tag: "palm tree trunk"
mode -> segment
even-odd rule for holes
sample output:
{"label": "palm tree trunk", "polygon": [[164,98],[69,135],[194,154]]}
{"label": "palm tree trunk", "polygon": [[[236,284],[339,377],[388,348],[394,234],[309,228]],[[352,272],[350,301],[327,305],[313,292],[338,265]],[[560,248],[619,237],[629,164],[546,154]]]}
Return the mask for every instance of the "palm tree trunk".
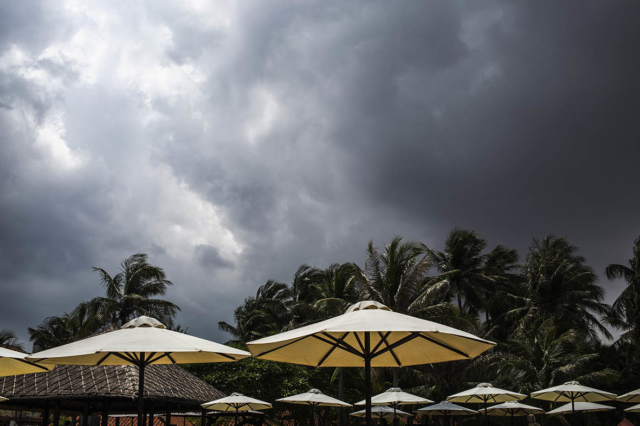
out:
{"label": "palm tree trunk", "polygon": [[393,387],[398,387],[399,385],[399,376],[398,378],[399,369],[398,367],[394,367],[393,370]]}

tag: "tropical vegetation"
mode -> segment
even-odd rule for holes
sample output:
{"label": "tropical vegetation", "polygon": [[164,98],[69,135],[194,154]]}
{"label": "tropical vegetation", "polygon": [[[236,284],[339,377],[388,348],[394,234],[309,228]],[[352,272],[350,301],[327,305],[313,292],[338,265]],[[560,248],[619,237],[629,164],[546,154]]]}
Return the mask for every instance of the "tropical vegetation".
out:
{"label": "tropical vegetation", "polygon": [[[243,348],[249,341],[336,316],[358,301],[375,300],[398,312],[449,325],[497,342],[497,346],[474,360],[404,368],[374,369],[374,386],[376,393],[394,385],[437,401],[480,382],[491,381],[495,386],[526,393],[572,380],[621,394],[640,387],[640,238],[635,240],[630,260],[606,267],[604,275],[623,284],[624,290],[610,307],[604,301],[604,290],[594,269],[567,238],[551,235],[533,240],[522,262],[517,251],[501,245],[492,246],[475,231],[455,228],[448,234],[441,250],[397,236],[382,248],[370,241],[366,247],[362,269],[356,262],[334,263],[324,267],[301,265],[294,273],[290,283],[269,280],[235,309],[232,322],[219,321],[219,329],[229,336],[228,344]],[[163,298],[171,284],[162,269],[150,264],[146,255],[138,254],[124,260],[115,276],[100,268],[94,268],[105,293],[60,316],[47,318],[29,332],[35,348],[45,349],[118,327],[133,317],[142,314],[156,317],[169,326],[174,326],[178,306]],[[251,359],[235,364],[185,366],[188,370],[227,393],[238,391],[269,401],[318,387],[328,394],[353,402],[362,398],[363,380],[359,369],[317,369]],[[292,419],[299,423],[307,420],[308,410],[276,405],[269,415],[274,421]],[[614,420],[612,415],[604,413],[584,418],[587,423],[606,424]],[[319,415],[327,420],[332,409],[323,409]],[[565,420],[558,418],[550,421],[559,424]]]}

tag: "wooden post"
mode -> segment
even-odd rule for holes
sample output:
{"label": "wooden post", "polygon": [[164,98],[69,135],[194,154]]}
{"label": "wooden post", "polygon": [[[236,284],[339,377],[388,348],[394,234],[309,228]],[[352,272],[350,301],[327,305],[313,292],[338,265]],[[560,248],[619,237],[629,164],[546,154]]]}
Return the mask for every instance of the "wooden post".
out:
{"label": "wooden post", "polygon": [[108,426],[109,405],[109,400],[105,399],[103,402],[102,412],[101,425],[102,426]]}
{"label": "wooden post", "polygon": [[84,408],[83,416],[82,421],[82,426],[88,426],[88,418],[90,414],[90,406],[88,401],[85,401]]}
{"label": "wooden post", "polygon": [[115,417],[115,426],[120,426],[120,419],[119,417]]}
{"label": "wooden post", "polygon": [[54,407],[54,411],[53,426],[59,426],[60,416],[60,407],[61,401],[56,399]]}
{"label": "wooden post", "polygon": [[150,404],[149,411],[149,426],[154,426],[154,408],[153,404]]}
{"label": "wooden post", "polygon": [[206,426],[207,421],[206,420],[206,410],[204,409],[202,409],[201,418],[201,426]]}
{"label": "wooden post", "polygon": [[169,403],[167,407],[165,418],[165,425],[167,426],[171,426],[171,404]]}
{"label": "wooden post", "polygon": [[48,402],[46,402],[42,413],[43,421],[42,425],[44,426],[48,426],[49,424],[49,406]]}

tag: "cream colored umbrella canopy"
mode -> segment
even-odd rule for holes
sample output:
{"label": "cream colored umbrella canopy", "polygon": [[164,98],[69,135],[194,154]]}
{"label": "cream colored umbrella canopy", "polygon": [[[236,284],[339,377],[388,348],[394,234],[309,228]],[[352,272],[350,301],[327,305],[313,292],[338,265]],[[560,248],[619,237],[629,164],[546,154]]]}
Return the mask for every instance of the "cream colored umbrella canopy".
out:
{"label": "cream colored umbrella canopy", "polygon": [[34,362],[27,359],[29,355],[28,354],[15,351],[0,347],[0,377],[45,372],[52,370],[56,366],[48,365],[42,365]]}
{"label": "cream colored umbrella canopy", "polygon": [[640,404],[638,404],[623,410],[626,412],[640,412]]}
{"label": "cream colored umbrella canopy", "polygon": [[[393,387],[382,393],[372,397],[371,402],[372,405],[382,405],[393,406],[403,405],[426,404],[430,404],[434,402],[430,400],[416,395],[415,395],[402,391],[402,389],[397,387]],[[361,400],[353,405],[366,405],[366,400]]]}
{"label": "cream colored umbrella canopy", "polygon": [[[372,407],[371,412],[372,417],[379,418],[392,419],[398,417],[404,418],[413,417],[413,415],[409,413],[405,412],[401,410],[395,410],[388,406],[379,405]],[[350,414],[351,416],[358,417],[367,417],[366,410],[362,410]]]}
{"label": "cream colored umbrella canopy", "polygon": [[538,407],[523,404],[517,401],[508,401],[498,405],[491,406],[485,409],[481,409],[480,411],[487,415],[496,416],[511,416],[511,424],[513,425],[515,415],[516,416],[526,416],[530,414],[545,414],[544,410]]}
{"label": "cream colored umbrella canopy", "polygon": [[498,403],[510,401],[515,401],[525,399],[526,395],[521,394],[514,392],[493,387],[490,383],[480,383],[475,387],[465,391],[447,397],[447,401],[462,403],[484,403],[486,423],[488,424],[488,419],[486,416],[487,405],[489,402],[494,403]]}
{"label": "cream colored umbrella canopy", "polygon": [[[429,404],[434,402],[433,401],[402,391],[402,389],[397,387],[393,387],[382,393],[372,397],[371,400],[371,405],[384,405],[392,407],[396,412],[399,405]],[[354,405],[366,405],[366,400],[361,400]]]}
{"label": "cream colored umbrella canopy", "polygon": [[421,413],[423,412],[429,415],[440,415],[444,416],[457,415],[469,415],[478,414],[478,411],[466,408],[453,403],[449,401],[442,401],[442,402],[419,409],[415,412]]}
{"label": "cream colored umbrella canopy", "polygon": [[275,401],[303,405],[318,406],[341,407],[351,407],[352,405],[324,394],[319,389],[311,389],[310,391],[300,394],[278,399]]}
{"label": "cream colored umbrella canopy", "polygon": [[[598,402],[615,400],[617,396],[612,393],[581,385],[576,381],[571,381],[558,386],[531,393],[531,398],[555,402],[569,402],[568,406],[574,406],[579,402]],[[552,412],[548,412],[550,415]]]}
{"label": "cream colored umbrella canopy", "polygon": [[617,400],[621,402],[632,403],[636,403],[640,402],[640,389],[639,389],[632,391],[625,394],[617,397]]}
{"label": "cream colored umbrella canopy", "polygon": [[343,407],[349,407],[353,406],[350,404],[324,394],[319,389],[312,389],[305,393],[278,399],[275,401],[281,402],[292,403],[290,404],[307,405],[312,406],[312,410],[314,422],[315,422],[315,410],[316,406]]}
{"label": "cream colored umbrella canopy", "polygon": [[[393,312],[387,307],[377,302],[368,301],[357,303],[350,307],[345,314],[327,320],[248,343],[247,346],[254,357],[270,360],[319,367],[364,367],[367,399],[366,411],[370,413],[371,386],[370,367],[397,367],[467,359],[473,358],[496,344],[468,333],[440,324]],[[366,422],[370,426],[370,417]]]}
{"label": "cream colored umbrella canopy", "polygon": [[[494,416],[525,416],[529,414],[545,414],[544,410],[538,407],[523,404],[517,401],[510,401],[497,405],[491,406],[486,409],[486,414]],[[485,409],[481,409],[480,412],[485,413]]]}
{"label": "cream colored umbrella canopy", "polygon": [[201,404],[202,407],[208,410],[230,412],[235,412],[235,422],[237,425],[238,412],[243,411],[255,411],[273,408],[270,403],[245,396],[240,393],[233,393],[232,395],[216,400]]}
{"label": "cream colored umbrella canopy", "polygon": [[30,355],[27,360],[41,364],[86,365],[136,365],[139,369],[138,412],[138,425],[143,425],[144,370],[147,365],[156,364],[211,363],[236,361],[251,356],[248,352],[237,349],[167,329],[162,323],[153,318],[142,316],[130,321],[118,330],[98,335]]}
{"label": "cream colored umbrella canopy", "polygon": [[548,415],[559,414],[572,414],[576,412],[597,412],[614,410],[616,408],[609,406],[588,402],[576,402],[574,403],[568,403],[551,411],[546,412]]}

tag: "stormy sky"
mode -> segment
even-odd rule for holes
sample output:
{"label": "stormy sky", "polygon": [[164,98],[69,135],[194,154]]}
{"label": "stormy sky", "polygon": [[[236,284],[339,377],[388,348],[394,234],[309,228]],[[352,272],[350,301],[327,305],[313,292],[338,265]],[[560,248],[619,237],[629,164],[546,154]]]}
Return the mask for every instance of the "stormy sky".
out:
{"label": "stormy sky", "polygon": [[640,103],[640,3],[635,1],[515,2],[486,0],[462,1],[157,1],[41,1],[9,0],[0,3],[0,328],[11,328],[27,343],[27,326],[36,326],[47,316],[61,314],[102,291],[92,265],[115,272],[121,260],[137,252],[148,253],[152,262],[163,267],[174,284],[167,296],[182,308],[178,321],[194,335],[224,341],[216,322],[231,319],[233,308],[270,278],[287,281],[302,262],[326,268],[332,262],[354,261],[362,265],[368,239],[383,247],[396,233],[439,249],[452,226],[475,229],[493,245],[502,244],[518,249],[523,259],[532,238],[553,234],[569,237],[599,274],[610,303],[622,287],[603,278],[604,266],[630,258],[633,240],[640,234],[640,197],[638,191]]}

